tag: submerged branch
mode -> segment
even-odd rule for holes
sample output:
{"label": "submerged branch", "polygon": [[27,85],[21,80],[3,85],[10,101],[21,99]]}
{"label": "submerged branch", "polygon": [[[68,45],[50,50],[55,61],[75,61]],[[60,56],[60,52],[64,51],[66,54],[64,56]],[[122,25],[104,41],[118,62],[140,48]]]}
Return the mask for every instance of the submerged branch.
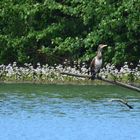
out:
{"label": "submerged branch", "polygon": [[122,99],[112,99],[109,101],[113,102],[114,101],[119,102],[123,104],[129,108],[129,109],[133,109],[133,107],[132,106],[127,103],[129,102],[127,102]]}

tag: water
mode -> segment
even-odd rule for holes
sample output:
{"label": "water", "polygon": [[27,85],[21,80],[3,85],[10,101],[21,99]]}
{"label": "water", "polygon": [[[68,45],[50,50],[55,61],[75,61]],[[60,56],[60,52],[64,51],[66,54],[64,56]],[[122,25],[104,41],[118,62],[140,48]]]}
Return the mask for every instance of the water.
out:
{"label": "water", "polygon": [[[0,140],[127,140],[140,140],[140,93],[136,92],[126,89],[115,86],[96,86],[86,85],[88,86],[80,85],[45,85],[23,84],[0,84]],[[123,105],[117,102],[108,102],[112,98],[122,98],[127,100],[135,109],[130,109]]]}

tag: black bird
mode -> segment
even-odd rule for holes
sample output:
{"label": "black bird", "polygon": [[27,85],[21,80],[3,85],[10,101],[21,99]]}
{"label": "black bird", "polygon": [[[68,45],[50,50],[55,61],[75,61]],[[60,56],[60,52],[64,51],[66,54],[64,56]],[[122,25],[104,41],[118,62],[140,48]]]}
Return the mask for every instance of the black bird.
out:
{"label": "black bird", "polygon": [[92,78],[90,79],[95,79],[96,72],[97,73],[98,73],[102,65],[102,49],[108,45],[100,44],[98,47],[97,54],[92,60],[90,66],[90,70]]}

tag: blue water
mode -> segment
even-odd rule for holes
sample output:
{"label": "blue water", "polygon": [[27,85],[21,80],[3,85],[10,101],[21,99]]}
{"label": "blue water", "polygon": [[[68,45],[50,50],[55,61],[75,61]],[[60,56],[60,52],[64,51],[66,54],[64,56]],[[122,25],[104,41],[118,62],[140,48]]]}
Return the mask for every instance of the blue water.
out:
{"label": "blue water", "polygon": [[[114,86],[88,86],[80,85],[82,86],[62,85],[44,85],[22,84],[1,84],[0,87],[0,140],[140,140],[140,93]],[[127,100],[129,104],[135,108],[134,109],[130,109],[123,105],[117,102],[112,102],[108,101],[112,98],[119,98]]]}

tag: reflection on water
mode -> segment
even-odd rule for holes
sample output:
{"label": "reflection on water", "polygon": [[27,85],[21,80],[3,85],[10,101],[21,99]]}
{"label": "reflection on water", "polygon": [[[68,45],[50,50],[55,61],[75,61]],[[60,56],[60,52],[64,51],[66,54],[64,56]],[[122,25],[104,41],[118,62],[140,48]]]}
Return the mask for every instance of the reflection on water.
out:
{"label": "reflection on water", "polygon": [[[140,93],[114,86],[89,86],[55,85],[44,85],[22,84],[1,84],[0,87],[0,140],[39,140],[57,140],[94,140],[92,139],[101,140],[113,140],[111,139],[122,140],[126,139],[129,140],[137,139],[139,140],[140,134],[139,135],[140,123],[139,117],[140,115]],[[126,100],[135,108],[131,110],[125,106],[117,102],[108,102],[112,98],[122,98]]]}

